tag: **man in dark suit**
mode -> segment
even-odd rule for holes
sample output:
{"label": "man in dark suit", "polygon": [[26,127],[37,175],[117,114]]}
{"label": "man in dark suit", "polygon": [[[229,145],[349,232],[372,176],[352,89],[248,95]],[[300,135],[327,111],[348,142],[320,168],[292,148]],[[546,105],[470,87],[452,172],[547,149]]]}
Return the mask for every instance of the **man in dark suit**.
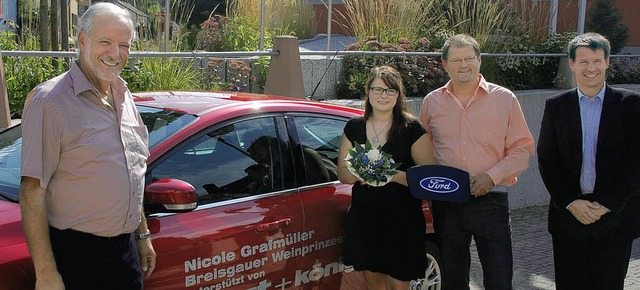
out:
{"label": "man in dark suit", "polygon": [[638,209],[638,194],[640,175],[640,95],[632,91],[610,87],[605,83],[606,71],[609,65],[610,45],[606,38],[596,33],[587,33],[575,37],[569,44],[569,64],[577,83],[577,88],[563,92],[549,98],[546,102],[538,144],[539,169],[545,185],[551,196],[548,221],[553,243],[556,289],[623,289],[633,240],[638,231],[629,225],[637,223]]}

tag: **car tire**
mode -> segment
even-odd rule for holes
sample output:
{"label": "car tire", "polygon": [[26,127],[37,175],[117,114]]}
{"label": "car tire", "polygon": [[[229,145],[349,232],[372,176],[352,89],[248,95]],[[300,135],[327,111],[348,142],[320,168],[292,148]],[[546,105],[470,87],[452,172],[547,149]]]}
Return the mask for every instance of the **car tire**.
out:
{"label": "car tire", "polygon": [[431,240],[427,240],[425,244],[426,252],[428,263],[427,268],[425,272],[425,278],[411,281],[410,288],[412,290],[440,290],[442,287],[442,276],[440,264],[441,259],[437,245]]}

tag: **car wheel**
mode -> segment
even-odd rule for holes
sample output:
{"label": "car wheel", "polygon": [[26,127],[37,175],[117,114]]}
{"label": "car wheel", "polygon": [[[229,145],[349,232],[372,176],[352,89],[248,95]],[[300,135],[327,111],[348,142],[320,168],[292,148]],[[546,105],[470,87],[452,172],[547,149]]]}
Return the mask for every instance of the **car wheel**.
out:
{"label": "car wheel", "polygon": [[436,245],[433,241],[428,240],[425,245],[426,249],[426,254],[428,262],[427,268],[425,272],[425,278],[411,281],[411,290],[440,290],[442,286],[442,278],[440,264],[440,257],[438,249]]}

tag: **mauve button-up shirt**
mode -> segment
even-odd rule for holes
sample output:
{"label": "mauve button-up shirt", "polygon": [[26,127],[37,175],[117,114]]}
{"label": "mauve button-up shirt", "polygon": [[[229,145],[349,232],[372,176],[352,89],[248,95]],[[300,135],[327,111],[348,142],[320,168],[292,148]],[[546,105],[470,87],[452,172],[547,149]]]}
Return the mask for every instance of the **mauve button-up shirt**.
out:
{"label": "mauve button-up shirt", "polygon": [[75,62],[69,71],[40,85],[32,91],[26,101],[22,122],[23,142],[21,175],[39,179],[41,187],[46,189],[46,203],[50,225],[60,229],[72,229],[101,236],[109,237],[132,232],[137,228],[141,220],[144,180],[148,155],[148,133],[124,81],[119,78],[111,84],[115,110],[101,100],[96,89],[86,78]]}
{"label": "mauve button-up shirt", "polygon": [[452,93],[451,82],[442,87],[431,92],[424,98],[419,118],[431,136],[434,144],[434,154],[439,164],[455,167],[467,171],[472,177],[486,172],[497,186],[510,186],[517,182],[516,176],[524,171],[528,167],[530,159],[534,154],[534,141],[526,123],[519,103],[515,95],[509,89],[487,82],[481,74],[479,85],[466,108],[461,103]]}

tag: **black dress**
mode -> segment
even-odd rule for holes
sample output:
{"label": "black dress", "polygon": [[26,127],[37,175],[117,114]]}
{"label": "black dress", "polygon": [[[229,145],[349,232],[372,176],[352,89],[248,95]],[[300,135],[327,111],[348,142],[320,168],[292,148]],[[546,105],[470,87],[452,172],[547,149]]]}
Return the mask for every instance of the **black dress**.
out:
{"label": "black dress", "polygon": [[[406,281],[423,278],[427,265],[425,245],[426,222],[422,209],[422,201],[413,197],[407,187],[395,182],[391,182],[381,187],[362,186],[358,181],[352,188],[352,203],[346,218],[345,246],[344,261],[345,265],[352,265],[356,271],[366,270],[386,274],[398,280]],[[410,167],[415,165],[411,156],[411,146],[426,132],[418,121],[411,121],[401,132],[389,137],[387,142],[382,146],[381,150],[392,155],[395,162],[401,162],[399,170],[405,171]],[[355,146],[354,141],[363,144],[367,141],[366,134],[366,125],[363,118],[354,118],[347,123],[344,130],[346,136]]]}

